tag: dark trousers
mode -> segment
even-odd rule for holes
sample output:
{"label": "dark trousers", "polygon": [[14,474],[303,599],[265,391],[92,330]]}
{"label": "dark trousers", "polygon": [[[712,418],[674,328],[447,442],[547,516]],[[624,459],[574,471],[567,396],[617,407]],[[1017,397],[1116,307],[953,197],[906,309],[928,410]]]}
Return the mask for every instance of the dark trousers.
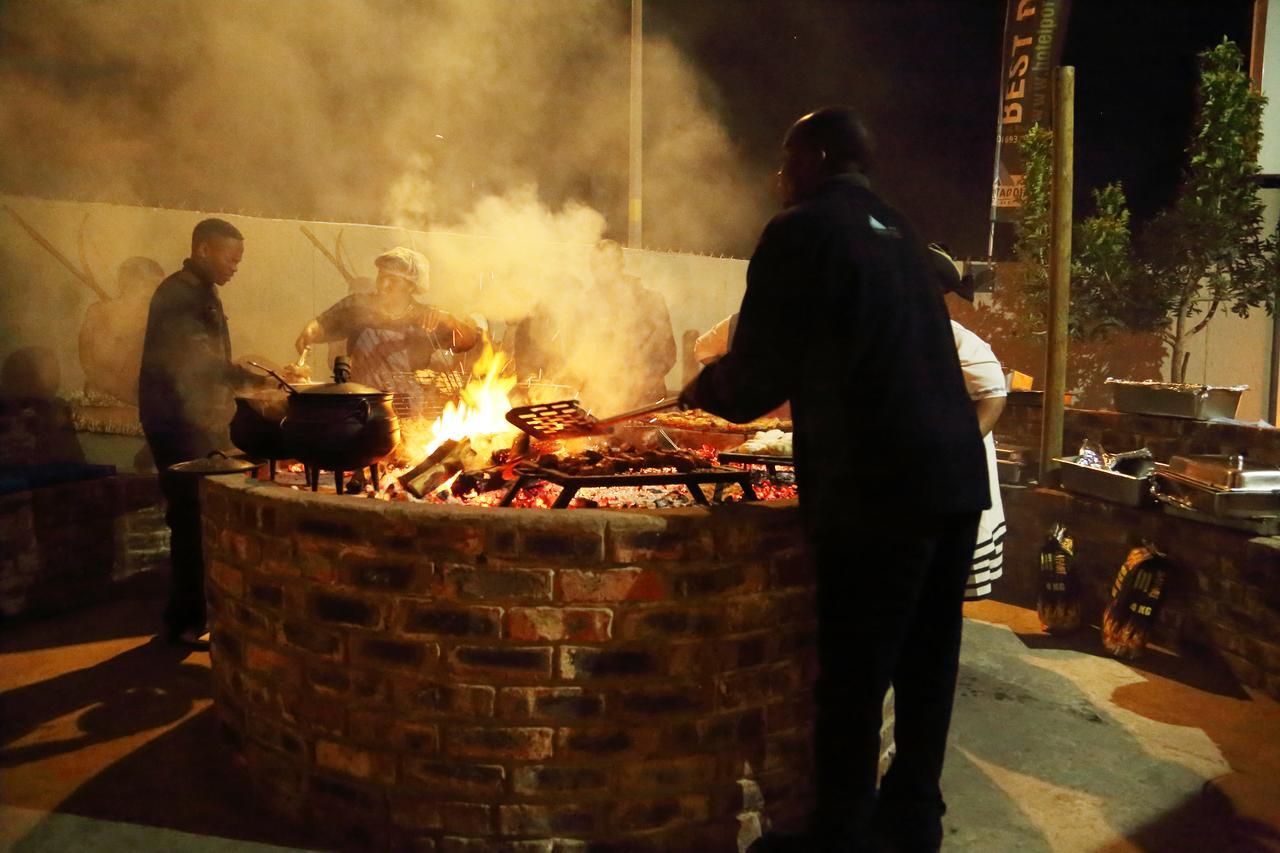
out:
{"label": "dark trousers", "polygon": [[180,474],[169,469],[177,463],[204,457],[214,449],[214,441],[202,433],[176,430],[155,431],[147,430],[147,439],[160,474],[160,486],[166,501],[165,521],[170,530],[171,562],[171,576],[169,598],[164,614],[165,630],[172,636],[189,629],[201,629],[205,622],[204,570],[199,492],[199,477]]}
{"label": "dark trousers", "polygon": [[[915,518],[904,508],[901,516],[853,519],[837,529],[828,527],[814,539],[818,586],[820,676],[816,689],[815,749],[817,802],[813,829],[829,850],[868,850],[873,827],[907,850],[936,850],[940,845],[945,807],[939,784],[951,715],[960,647],[963,593],[975,543],[978,513]],[[891,682],[895,690],[897,752],[876,796],[883,699]]]}

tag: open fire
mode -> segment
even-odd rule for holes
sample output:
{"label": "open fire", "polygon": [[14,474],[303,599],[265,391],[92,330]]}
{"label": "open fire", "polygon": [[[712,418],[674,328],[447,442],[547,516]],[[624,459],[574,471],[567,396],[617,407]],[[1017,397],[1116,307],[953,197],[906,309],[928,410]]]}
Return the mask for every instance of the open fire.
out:
{"label": "open fire", "polygon": [[[652,507],[687,506],[712,500],[785,499],[797,495],[793,475],[752,464],[737,469],[721,467],[718,448],[706,443],[695,449],[660,450],[613,442],[601,437],[553,441],[534,441],[505,420],[518,382],[506,354],[487,343],[458,399],[448,401],[437,418],[402,419],[402,442],[393,458],[388,459],[379,486],[360,479],[349,482],[346,491],[377,500],[536,508],[569,507]],[[281,471],[280,482],[298,489],[304,466],[295,463]],[[558,504],[566,487],[574,491]]]}

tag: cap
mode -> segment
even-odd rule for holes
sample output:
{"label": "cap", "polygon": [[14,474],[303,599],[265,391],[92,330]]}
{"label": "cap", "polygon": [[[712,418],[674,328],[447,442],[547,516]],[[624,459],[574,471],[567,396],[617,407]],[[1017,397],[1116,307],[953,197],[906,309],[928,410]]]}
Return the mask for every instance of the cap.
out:
{"label": "cap", "polygon": [[934,273],[945,292],[953,292],[971,302],[974,298],[974,284],[972,276],[962,276],[955,261],[944,245],[932,243],[927,246],[927,252],[930,268]]}
{"label": "cap", "polygon": [[421,292],[426,291],[429,272],[429,261],[420,253],[407,247],[396,247],[378,256],[373,262],[380,273],[398,276],[412,283],[416,291]]}

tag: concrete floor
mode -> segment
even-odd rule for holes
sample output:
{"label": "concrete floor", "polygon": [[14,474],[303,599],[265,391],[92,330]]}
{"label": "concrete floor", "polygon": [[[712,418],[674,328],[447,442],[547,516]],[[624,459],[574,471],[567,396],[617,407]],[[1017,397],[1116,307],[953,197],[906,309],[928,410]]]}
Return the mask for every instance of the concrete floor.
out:
{"label": "concrete floor", "polygon": [[[951,751],[943,781],[950,808],[944,849],[974,851],[1280,851],[1280,705],[1240,686],[1220,666],[1154,651],[1133,666],[1103,656],[1094,630],[1065,643],[1042,635],[1033,612],[988,601],[969,607]],[[8,626],[0,636],[0,849],[22,851],[266,851],[308,847],[306,834],[276,822],[249,793],[216,737],[210,708],[207,653],[184,653],[151,641],[161,593],[147,580],[127,595],[69,615]]]}

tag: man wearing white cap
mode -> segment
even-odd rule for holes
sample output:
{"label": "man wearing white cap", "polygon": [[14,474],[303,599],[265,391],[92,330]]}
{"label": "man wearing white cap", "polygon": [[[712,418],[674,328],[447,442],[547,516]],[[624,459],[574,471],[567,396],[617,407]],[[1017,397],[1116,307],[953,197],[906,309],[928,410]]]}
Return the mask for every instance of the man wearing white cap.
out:
{"label": "man wearing white cap", "polygon": [[414,369],[421,366],[421,353],[425,350],[447,349],[454,352],[470,350],[479,340],[479,332],[469,324],[440,309],[418,302],[414,297],[427,292],[429,281],[428,259],[412,249],[397,247],[378,256],[374,262],[378,272],[373,293],[351,293],[309,322],[294,343],[299,354],[312,344],[345,339],[352,364],[351,380],[396,394],[396,408],[401,416],[416,416],[422,404],[423,389],[413,376]]}

